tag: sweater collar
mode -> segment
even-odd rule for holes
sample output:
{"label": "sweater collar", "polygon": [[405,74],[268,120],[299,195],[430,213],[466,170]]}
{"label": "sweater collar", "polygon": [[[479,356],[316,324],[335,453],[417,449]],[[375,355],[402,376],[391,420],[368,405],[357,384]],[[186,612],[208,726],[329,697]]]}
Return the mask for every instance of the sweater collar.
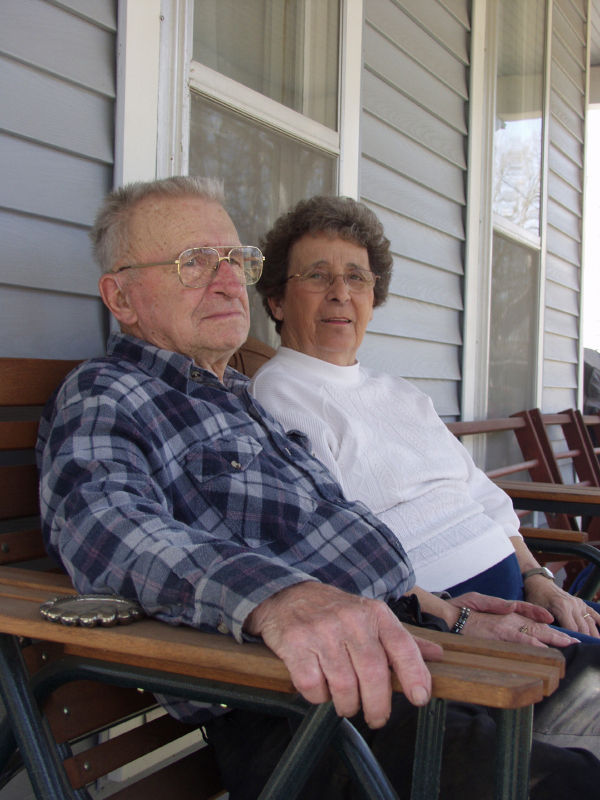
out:
{"label": "sweater collar", "polygon": [[339,366],[280,345],[277,352],[277,359],[291,368],[308,373],[312,376],[323,381],[349,387],[356,387],[365,380],[358,361],[354,364],[349,366]]}

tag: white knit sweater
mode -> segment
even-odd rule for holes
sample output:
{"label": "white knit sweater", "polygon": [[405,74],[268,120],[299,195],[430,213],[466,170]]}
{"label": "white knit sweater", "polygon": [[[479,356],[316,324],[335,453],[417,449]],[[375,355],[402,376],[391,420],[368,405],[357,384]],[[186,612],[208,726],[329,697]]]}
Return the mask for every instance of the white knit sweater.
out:
{"label": "white knit sweater", "polygon": [[349,500],[362,500],[399,538],[414,566],[417,585],[430,591],[441,591],[485,571],[515,551],[508,537],[518,537],[518,521],[509,499],[474,464],[468,452],[448,430],[435,411],[430,398],[403,379],[355,365],[340,367],[280,346],[276,355],[256,373],[249,391],[288,430],[297,429],[310,436],[314,454],[333,472]]}

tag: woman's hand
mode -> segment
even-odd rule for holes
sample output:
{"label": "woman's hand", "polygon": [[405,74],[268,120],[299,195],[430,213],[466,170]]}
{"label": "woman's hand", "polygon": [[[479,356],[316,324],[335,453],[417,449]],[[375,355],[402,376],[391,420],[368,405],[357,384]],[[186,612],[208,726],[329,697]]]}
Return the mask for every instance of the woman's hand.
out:
{"label": "woman's hand", "polygon": [[600,615],[582,600],[566,592],[547,578],[540,574],[530,576],[525,580],[524,587],[525,596],[528,601],[546,609],[553,615],[555,623],[566,629],[589,635],[595,638],[600,638],[600,634],[597,627],[600,623]]}

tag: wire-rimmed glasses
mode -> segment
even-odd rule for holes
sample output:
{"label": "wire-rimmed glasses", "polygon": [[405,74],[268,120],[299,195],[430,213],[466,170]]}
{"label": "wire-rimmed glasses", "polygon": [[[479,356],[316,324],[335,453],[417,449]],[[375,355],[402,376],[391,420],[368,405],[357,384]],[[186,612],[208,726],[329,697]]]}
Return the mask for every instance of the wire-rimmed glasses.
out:
{"label": "wire-rimmed glasses", "polygon": [[[187,288],[200,288],[209,285],[216,275],[222,261],[227,261],[235,271],[241,284],[250,285],[255,284],[261,276],[264,259],[263,255],[259,248],[251,246],[235,246],[219,247],[197,247],[186,249],[173,261],[126,265],[114,270],[113,275],[126,270],[154,266],[177,266],[179,281]],[[219,250],[225,251],[227,255],[220,255]]]}
{"label": "wire-rimmed glasses", "polygon": [[350,292],[358,293],[367,291],[374,288],[378,276],[367,270],[357,268],[349,270],[344,273],[333,273],[328,270],[321,268],[313,268],[301,273],[288,276],[283,282],[283,284],[292,279],[297,279],[302,287],[308,291],[317,293],[327,291],[333,284],[337,277],[341,277],[348,288]]}

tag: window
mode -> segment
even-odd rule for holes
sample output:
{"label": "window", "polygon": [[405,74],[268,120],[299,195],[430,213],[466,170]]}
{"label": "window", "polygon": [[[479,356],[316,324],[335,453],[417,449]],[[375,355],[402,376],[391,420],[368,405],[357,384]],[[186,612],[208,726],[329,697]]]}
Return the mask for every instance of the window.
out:
{"label": "window", "polygon": [[[532,407],[536,402],[540,264],[540,199],[541,195],[544,76],[545,0],[500,0],[498,4],[497,33],[496,100],[494,113],[492,204],[493,220],[489,336],[487,418],[505,417],[518,410]],[[489,437],[486,455],[486,470],[511,460],[518,460],[517,453],[505,452],[512,437]]]}
{"label": "window", "polygon": [[[340,60],[341,0],[199,0],[193,4],[193,39],[190,75],[189,151],[188,174],[219,176],[224,180],[230,214],[244,243],[257,244],[261,235],[282,211],[302,198],[317,194],[335,194],[340,190],[338,177],[341,146]],[[253,336],[275,345],[279,341],[253,288],[249,287]]]}

